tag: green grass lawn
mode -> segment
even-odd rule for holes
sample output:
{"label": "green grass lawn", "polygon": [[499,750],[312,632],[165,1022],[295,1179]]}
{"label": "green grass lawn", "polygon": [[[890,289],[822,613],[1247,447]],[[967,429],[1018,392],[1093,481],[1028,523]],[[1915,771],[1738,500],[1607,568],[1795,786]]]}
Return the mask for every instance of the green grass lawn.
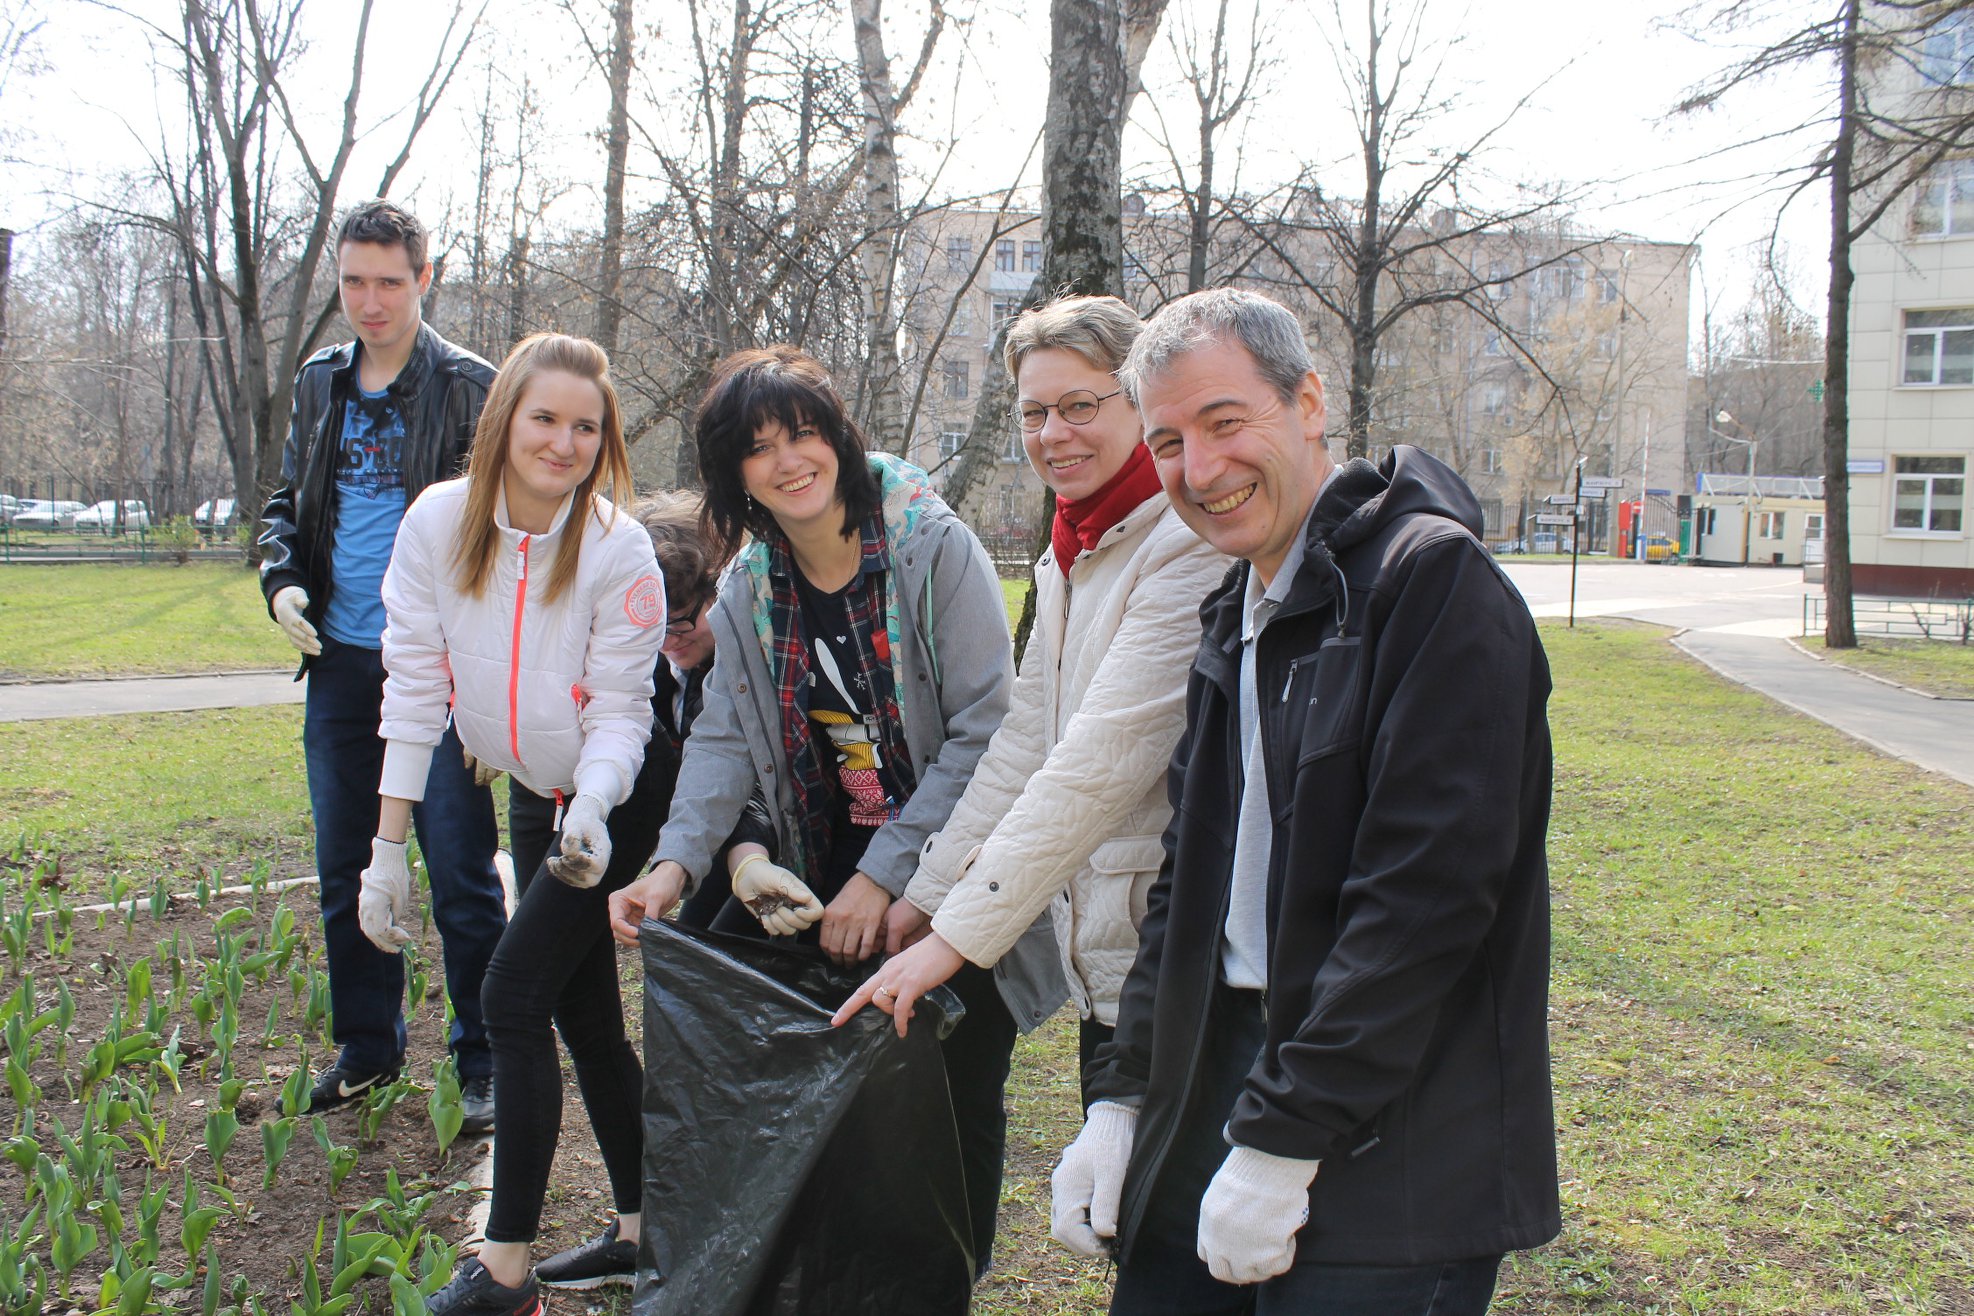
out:
{"label": "green grass lawn", "polygon": [[1960,699],[1974,699],[1974,646],[1939,640],[1864,636],[1853,650],[1827,650],[1821,637],[1805,637],[1801,642],[1805,648],[1833,661],[1939,696]]}
{"label": "green grass lawn", "polygon": [[267,614],[254,572],[234,563],[196,563],[180,566],[89,564],[0,567],[0,679],[178,673],[292,666],[296,655]]}
{"label": "green grass lawn", "polygon": [[[1714,677],[1642,625],[1544,627],[1558,686],[1551,709],[1558,764],[1550,851],[1556,918],[1551,1030],[1565,1215],[1564,1236],[1503,1270],[1499,1313],[1763,1313],[1974,1313],[1974,864],[1974,793],[1863,749],[1832,730]],[[0,725],[0,816],[64,860],[69,881],[86,885],[107,870],[191,872],[195,863],[307,865],[308,836],[298,742],[299,708]],[[1077,1126],[1073,1020],[1064,1014],[1020,1044],[1015,1059],[1001,1257],[974,1310],[993,1316],[1100,1311],[1108,1280],[1047,1241],[1048,1169]]]}

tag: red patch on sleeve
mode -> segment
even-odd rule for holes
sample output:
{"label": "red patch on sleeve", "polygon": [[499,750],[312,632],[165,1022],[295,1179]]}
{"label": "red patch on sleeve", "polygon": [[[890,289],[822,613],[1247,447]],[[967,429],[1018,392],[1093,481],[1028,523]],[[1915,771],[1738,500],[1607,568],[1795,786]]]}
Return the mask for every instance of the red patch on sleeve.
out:
{"label": "red patch on sleeve", "polygon": [[665,619],[662,584],[658,578],[648,575],[639,578],[628,588],[624,603],[626,615],[637,626],[646,628],[663,623]]}

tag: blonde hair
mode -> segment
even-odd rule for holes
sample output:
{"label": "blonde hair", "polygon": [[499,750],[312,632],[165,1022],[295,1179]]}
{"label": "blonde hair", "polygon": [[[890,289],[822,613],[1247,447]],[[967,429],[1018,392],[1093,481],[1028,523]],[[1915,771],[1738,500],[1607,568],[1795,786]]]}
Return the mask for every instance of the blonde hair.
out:
{"label": "blonde hair", "polygon": [[1075,352],[1097,369],[1114,372],[1122,365],[1144,322],[1130,306],[1116,297],[1078,295],[1060,298],[1023,312],[1009,328],[1004,345],[1004,362],[1009,378],[1017,378],[1022,361],[1029,352],[1047,349],[1063,349]]}
{"label": "blonde hair", "polygon": [[[630,500],[634,492],[618,396],[610,379],[607,353],[591,340],[557,333],[536,333],[522,340],[506,358],[482,408],[469,455],[467,505],[454,557],[461,590],[476,597],[484,593],[500,543],[495,513],[509,459],[510,429],[528,385],[542,372],[557,371],[587,380],[597,386],[605,408],[595,464],[575,490],[570,517],[550,571],[545,599],[554,600],[567,590],[575,578],[583,539],[579,518],[586,507],[606,526],[616,503]],[[607,485],[607,497],[596,497],[599,485]]]}

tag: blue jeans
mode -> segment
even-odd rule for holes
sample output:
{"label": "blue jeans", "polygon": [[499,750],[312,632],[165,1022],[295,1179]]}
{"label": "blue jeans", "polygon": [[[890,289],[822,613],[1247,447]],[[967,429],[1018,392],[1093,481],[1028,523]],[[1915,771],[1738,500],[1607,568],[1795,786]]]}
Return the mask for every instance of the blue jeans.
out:
{"label": "blue jeans", "polygon": [[[316,835],[316,854],[333,1011],[333,1034],[343,1067],[365,1074],[398,1067],[406,1049],[403,956],[378,951],[361,932],[357,915],[361,871],[368,865],[377,825],[384,744],[379,735],[384,671],[379,651],[338,643],[324,633],[323,651],[309,666],[303,742]],[[493,1070],[480,1007],[482,979],[507,921],[493,857],[499,838],[491,792],[472,783],[456,734],[449,726],[434,754],[424,800],[413,807],[413,822],[429,878],[434,916],[442,943],[446,984],[456,1015],[449,1040],[462,1079],[485,1077]]]}
{"label": "blue jeans", "polygon": [[1200,1199],[1228,1153],[1222,1130],[1267,1034],[1259,993],[1234,990],[1217,984],[1197,1095],[1160,1172],[1151,1203],[1133,1239],[1128,1260],[1120,1267],[1110,1310],[1112,1316],[1481,1316],[1490,1305],[1501,1255],[1401,1266],[1336,1264],[1297,1259],[1287,1272],[1252,1286],[1236,1286],[1216,1281],[1196,1253]]}

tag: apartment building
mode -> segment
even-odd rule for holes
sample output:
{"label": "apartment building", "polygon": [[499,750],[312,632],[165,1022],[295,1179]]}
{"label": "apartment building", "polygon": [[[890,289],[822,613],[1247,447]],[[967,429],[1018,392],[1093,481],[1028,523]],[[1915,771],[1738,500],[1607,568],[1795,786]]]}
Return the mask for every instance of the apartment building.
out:
{"label": "apartment building", "polygon": [[[1645,500],[1645,529],[1677,536],[1679,499],[1690,487],[1681,428],[1686,384],[1686,334],[1692,247],[1650,242],[1596,242],[1554,232],[1476,238],[1430,257],[1462,268],[1416,271],[1444,283],[1476,273],[1486,281],[1482,313],[1454,303],[1410,314],[1381,342],[1371,430],[1373,457],[1400,441],[1424,447],[1459,470],[1481,497],[1489,540],[1508,543],[1527,536],[1534,516],[1555,512],[1545,498],[1573,487],[1576,471],[1623,481],[1622,498]],[[903,316],[907,376],[926,380],[909,409],[912,456],[937,474],[966,437],[996,330],[1017,309],[1042,264],[1042,236],[1035,212],[950,209],[921,218],[907,243],[901,286],[913,289]],[[1312,286],[1333,276],[1318,235],[1303,229],[1277,239],[1293,259],[1248,252],[1237,282],[1295,306],[1309,327],[1311,348],[1330,393],[1333,436],[1342,432],[1349,372],[1347,344]],[[1179,216],[1126,198],[1126,289],[1145,314],[1184,288]],[[994,467],[969,509],[986,529],[1030,524],[1043,492],[1010,423]],[[1591,502],[1583,533],[1589,546],[1617,549],[1609,506]]]}
{"label": "apartment building", "polygon": [[[1956,159],[1941,164],[1911,187],[1852,248],[1853,284],[1850,312],[1849,405],[1850,544],[1854,589],[1864,595],[1974,597],[1974,545],[1966,524],[1968,467],[1974,455],[1974,160]],[[1919,38],[1916,58],[1884,61],[1860,71],[1872,101],[1916,118],[1941,110],[1962,113],[1974,108],[1974,70],[1974,15],[1954,11]]]}

